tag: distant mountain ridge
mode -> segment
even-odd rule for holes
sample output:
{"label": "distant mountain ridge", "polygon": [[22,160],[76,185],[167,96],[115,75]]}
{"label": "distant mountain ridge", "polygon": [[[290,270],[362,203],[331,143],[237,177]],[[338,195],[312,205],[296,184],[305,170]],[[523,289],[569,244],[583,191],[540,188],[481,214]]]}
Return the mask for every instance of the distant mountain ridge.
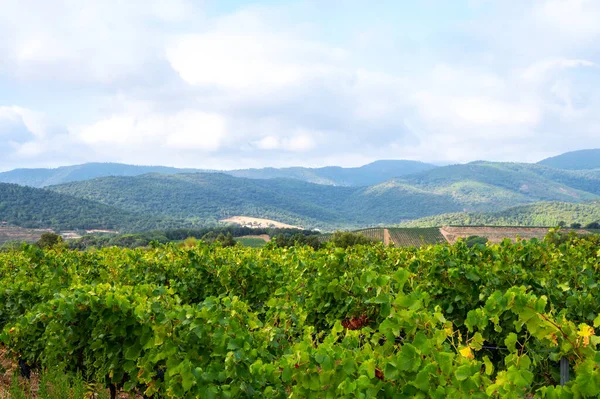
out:
{"label": "distant mountain ridge", "polygon": [[574,170],[581,170],[600,169],[600,149],[587,149],[577,151],[569,152],[553,157],[545,159],[539,162],[539,164],[559,169]]}
{"label": "distant mountain ridge", "polygon": [[43,187],[76,181],[80,181],[109,176],[135,176],[150,173],[161,173],[166,174],[208,172],[207,171],[198,169],[183,169],[161,166],[141,166],[113,163],[88,163],[80,165],[66,166],[56,168],[18,169],[0,173],[0,182],[5,183],[10,183],[40,188]]}
{"label": "distant mountain ridge", "polygon": [[258,179],[281,178],[292,178],[318,184],[323,184],[341,186],[370,186],[397,177],[408,175],[433,169],[438,167],[434,165],[416,161],[400,160],[380,160],[360,167],[348,168],[344,168],[337,166],[333,166],[318,168],[305,168],[301,167],[283,168],[273,168],[251,169],[228,171],[222,172],[237,177],[244,177]]}
{"label": "distant mountain ridge", "polygon": [[[215,173],[191,169],[113,164],[90,164],[46,170],[17,170],[0,174],[0,179],[14,179],[30,185],[45,185],[45,190],[8,184],[15,198],[0,199],[0,219],[26,227],[110,228],[116,226],[123,231],[151,229],[161,226],[203,226],[216,224],[219,220],[238,215],[276,220],[287,224],[326,230],[400,224],[412,220],[426,218],[442,222],[448,213],[453,220],[464,220],[466,215],[483,220],[519,221],[544,220],[544,212],[555,215],[555,208],[544,208],[533,219],[526,217],[518,207],[541,203],[582,204],[581,215],[595,215],[600,206],[600,169],[579,170],[557,169],[541,164],[480,161],[440,167],[409,161],[380,161],[358,168],[316,168],[250,169]],[[489,217],[490,213],[508,212]],[[69,223],[71,218],[83,223]],[[571,215],[562,208],[560,214]]]}
{"label": "distant mountain ridge", "polygon": [[437,166],[416,161],[396,160],[384,160],[353,168],[344,168],[335,166],[319,168],[296,167],[282,168],[242,169],[237,170],[225,171],[157,166],[142,166],[114,163],[89,163],[80,165],[66,166],[53,169],[17,169],[0,173],[0,182],[17,184],[39,188],[66,183],[110,176],[137,176],[150,173],[171,174],[194,173],[222,173],[237,177],[243,177],[255,179],[292,178],[312,183],[339,186],[366,186],[376,184],[392,178],[433,169]]}

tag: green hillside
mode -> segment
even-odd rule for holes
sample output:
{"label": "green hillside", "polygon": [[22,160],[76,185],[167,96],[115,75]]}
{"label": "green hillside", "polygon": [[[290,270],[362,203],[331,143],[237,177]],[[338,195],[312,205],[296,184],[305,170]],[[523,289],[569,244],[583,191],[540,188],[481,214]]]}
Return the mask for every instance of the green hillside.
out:
{"label": "green hillside", "polygon": [[589,173],[557,170],[539,165],[531,164],[509,163],[476,162],[468,164],[444,167],[398,179],[394,183],[408,185],[434,194],[449,196],[466,211],[486,211],[539,201],[550,201],[581,202],[596,199],[600,193],[600,173]]}
{"label": "green hillside", "polygon": [[588,149],[586,150],[574,151],[545,159],[539,162],[539,164],[559,169],[576,170],[600,169],[600,149]]}
{"label": "green hillside", "polygon": [[470,164],[441,167],[366,187],[351,187],[313,184],[294,179],[257,179],[237,178],[225,174],[205,173],[174,174],[170,175],[153,174],[131,177],[108,177],[48,187],[57,192],[99,202],[132,212],[158,217],[184,219],[198,224],[214,223],[221,219],[238,215],[267,218],[305,227],[328,229],[397,224],[412,219],[458,212],[489,212],[544,201],[581,203],[600,199],[600,171],[564,171],[533,164],[476,162]]}
{"label": "green hillside", "polygon": [[143,216],[103,204],[46,190],[0,183],[0,222],[6,222],[7,224],[27,228],[51,228],[57,230],[86,229],[115,229],[121,231],[130,231],[143,230],[181,226],[184,222],[180,221]]}
{"label": "green hillside", "polygon": [[584,226],[594,222],[600,222],[600,201],[595,202],[579,204],[554,202],[545,202],[511,208],[503,211],[491,213],[454,213],[435,216],[419,219],[402,224],[404,226],[423,227],[453,225],[459,226],[466,225],[507,226],[539,226],[548,227],[557,226],[560,222],[564,222],[568,225],[578,222]]}
{"label": "green hillside", "polygon": [[135,177],[109,177],[49,187],[54,191],[100,202],[131,211],[157,216],[183,218],[201,223],[213,223],[225,218],[237,215],[263,217],[295,225],[321,227],[339,223],[349,223],[354,221],[352,214],[345,218],[339,211],[340,206],[335,197],[348,195],[357,189],[312,184],[294,180],[258,180],[237,178],[222,174],[193,174],[163,175],[152,174]]}

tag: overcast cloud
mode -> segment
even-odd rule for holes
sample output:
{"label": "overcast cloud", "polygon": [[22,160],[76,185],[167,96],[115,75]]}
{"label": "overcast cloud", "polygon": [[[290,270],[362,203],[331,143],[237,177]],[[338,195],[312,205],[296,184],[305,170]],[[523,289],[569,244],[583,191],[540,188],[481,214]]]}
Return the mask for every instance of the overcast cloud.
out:
{"label": "overcast cloud", "polygon": [[324,1],[130,0],[0,0],[0,149],[0,170],[101,161],[224,169],[269,166],[359,165],[378,159],[408,159],[443,162],[465,162],[479,159],[533,161],[569,150],[600,147],[600,1],[593,0],[429,0],[420,2],[339,0]]}

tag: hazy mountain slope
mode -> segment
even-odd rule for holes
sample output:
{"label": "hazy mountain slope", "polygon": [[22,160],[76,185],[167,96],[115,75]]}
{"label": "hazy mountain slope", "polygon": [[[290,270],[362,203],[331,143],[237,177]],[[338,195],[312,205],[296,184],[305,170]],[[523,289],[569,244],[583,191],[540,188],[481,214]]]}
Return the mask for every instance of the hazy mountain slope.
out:
{"label": "hazy mountain slope", "polygon": [[49,228],[61,230],[80,229],[116,229],[122,231],[130,231],[172,227],[183,224],[179,221],[160,220],[150,217],[139,215],[99,203],[46,190],[9,184],[0,183],[0,221],[13,225],[30,228]]}
{"label": "hazy mountain slope", "polygon": [[87,180],[99,177],[112,176],[135,176],[150,173],[159,173],[168,174],[201,172],[201,170],[195,169],[182,169],[160,166],[140,166],[112,163],[87,163],[85,164],[61,167],[53,169],[17,169],[10,171],[0,173],[0,182],[11,183],[35,187],[42,187],[77,181]]}
{"label": "hazy mountain slope", "polygon": [[300,167],[290,168],[272,168],[239,170],[224,172],[237,177],[243,177],[259,179],[282,178],[292,178],[318,184],[325,184],[343,186],[368,186],[380,183],[395,177],[403,176],[429,170],[436,168],[437,166],[421,162],[401,160],[381,160],[360,167],[352,168],[344,168],[335,166],[319,168],[304,168]]}
{"label": "hazy mountain slope", "polygon": [[415,220],[402,224],[403,226],[418,227],[427,227],[453,225],[528,226],[537,226],[550,227],[557,226],[562,221],[569,225],[573,223],[580,223],[584,226],[593,222],[600,222],[600,202],[596,201],[588,203],[580,203],[542,202],[529,205],[520,206],[493,213],[456,213],[433,216]]}
{"label": "hazy mountain slope", "polygon": [[171,174],[196,173],[222,173],[237,177],[243,177],[257,179],[289,178],[319,184],[343,186],[365,186],[379,183],[391,178],[432,169],[436,166],[420,162],[400,160],[396,161],[378,161],[361,167],[353,168],[330,167],[320,168],[306,168],[302,167],[286,168],[269,168],[222,171],[191,169],[183,169],[160,166],[140,166],[112,163],[92,163],[48,169],[17,169],[7,172],[0,173],[0,182],[12,183],[36,187],[43,187],[77,181],[82,181],[100,177],[117,176],[137,176],[150,173]]}
{"label": "hazy mountain slope", "polygon": [[600,169],[600,149],[587,149],[577,151],[569,152],[553,157],[545,159],[539,162],[539,164],[559,169],[574,170],[579,170]]}

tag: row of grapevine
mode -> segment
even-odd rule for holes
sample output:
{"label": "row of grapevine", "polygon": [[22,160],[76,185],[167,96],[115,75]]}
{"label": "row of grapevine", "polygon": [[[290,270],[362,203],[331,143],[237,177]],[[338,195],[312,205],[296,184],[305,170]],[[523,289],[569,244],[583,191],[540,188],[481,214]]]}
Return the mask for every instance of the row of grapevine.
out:
{"label": "row of grapevine", "polygon": [[[29,366],[61,371],[95,381],[115,384],[128,391],[168,398],[211,398],[397,397],[470,398],[504,397],[591,398],[600,396],[600,355],[595,328],[600,327],[600,236],[544,241],[507,241],[494,245],[469,247],[463,243],[415,248],[388,248],[382,245],[314,250],[310,248],[262,249],[210,246],[201,243],[191,248],[168,245],[136,250],[112,248],[84,252],[23,246],[21,250],[0,254],[0,341],[13,355]],[[566,359],[571,366],[572,381],[560,387],[559,359]]]}
{"label": "row of grapevine", "polygon": [[402,247],[408,247],[412,246],[419,247],[425,245],[434,245],[448,242],[440,232],[439,228],[390,228],[389,231],[391,238],[395,246]]}
{"label": "row of grapevine", "polygon": [[363,235],[372,240],[375,241],[383,242],[384,240],[384,229],[382,228],[369,228],[371,229],[367,229],[356,231],[356,233]]}

